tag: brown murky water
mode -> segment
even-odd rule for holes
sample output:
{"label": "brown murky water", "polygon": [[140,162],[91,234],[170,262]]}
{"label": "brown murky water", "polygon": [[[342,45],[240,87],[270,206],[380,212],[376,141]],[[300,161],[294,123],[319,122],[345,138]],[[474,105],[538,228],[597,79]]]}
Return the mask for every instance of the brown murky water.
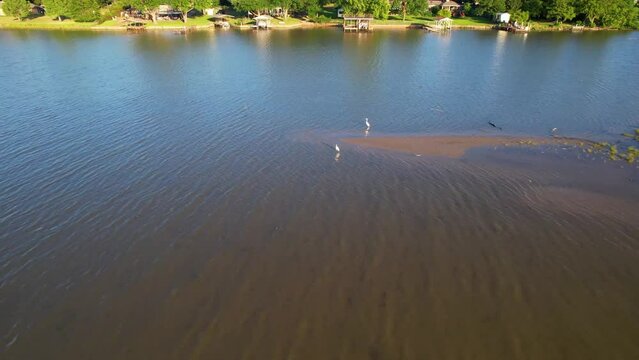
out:
{"label": "brown murky water", "polygon": [[[250,179],[223,203],[204,205],[206,220],[195,227],[186,226],[180,215],[151,241],[135,243],[88,283],[69,289],[64,300],[36,314],[36,320],[7,353],[13,358],[241,358],[368,359],[419,358],[457,359],[532,358],[561,359],[633,358],[639,355],[639,227],[637,169],[590,160],[569,149],[478,149],[457,160],[361,151],[345,145],[338,163],[326,155],[322,144],[309,144],[310,148],[335,163],[319,174],[281,183],[272,180],[267,190],[257,185],[265,176]],[[3,287],[6,293],[20,292],[21,283]],[[78,260],[60,258],[70,266]]]}
{"label": "brown murky water", "polygon": [[[493,134],[484,117],[501,111],[520,115],[498,119],[505,133],[545,136],[554,121],[561,121],[560,134],[612,141],[633,128],[632,101],[637,96],[636,47],[628,47],[637,34],[532,35],[526,38],[463,32],[439,38],[416,32],[390,32],[351,37],[332,31],[293,32],[126,36],[82,34],[0,33],[2,52],[0,115],[0,359],[637,359],[639,350],[639,168],[559,144],[503,147],[489,142],[451,158],[367,148],[338,139],[360,135],[364,115],[374,121],[371,135],[404,133]],[[463,89],[472,73],[475,82],[513,94],[511,101],[498,100],[488,90],[449,104],[450,95],[438,90]],[[578,76],[584,96],[555,101],[561,76]],[[491,75],[469,68],[499,63],[507,53],[519,60],[489,68]],[[517,103],[522,87],[536,93],[530,103]],[[600,56],[576,62],[572,54],[589,54],[595,48]],[[528,63],[526,75],[518,72],[517,61]],[[411,74],[416,83],[393,83]],[[349,91],[356,84],[368,89],[364,94]],[[343,150],[337,159],[332,147],[338,142]],[[461,70],[436,67],[440,60]],[[569,81],[561,91],[574,94]],[[540,71],[548,76],[540,88]]]}

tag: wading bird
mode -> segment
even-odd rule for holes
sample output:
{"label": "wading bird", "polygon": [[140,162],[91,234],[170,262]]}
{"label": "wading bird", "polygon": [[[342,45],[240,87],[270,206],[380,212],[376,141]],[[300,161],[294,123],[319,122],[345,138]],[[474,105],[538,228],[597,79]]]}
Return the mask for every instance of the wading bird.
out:
{"label": "wading bird", "polygon": [[335,145],[335,149],[338,154],[340,151],[340,149],[336,143]]}
{"label": "wading bird", "polygon": [[365,124],[367,128],[366,129],[367,131],[370,130],[371,125],[370,124],[367,117],[366,119],[365,117]]}

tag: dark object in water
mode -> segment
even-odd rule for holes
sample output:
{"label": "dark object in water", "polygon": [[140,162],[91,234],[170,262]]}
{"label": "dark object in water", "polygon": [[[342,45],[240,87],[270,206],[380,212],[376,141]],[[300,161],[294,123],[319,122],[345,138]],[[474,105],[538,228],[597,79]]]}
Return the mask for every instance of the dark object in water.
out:
{"label": "dark object in water", "polygon": [[488,124],[495,128],[498,128],[496,129],[502,130],[502,128],[497,126],[491,121],[489,121]]}

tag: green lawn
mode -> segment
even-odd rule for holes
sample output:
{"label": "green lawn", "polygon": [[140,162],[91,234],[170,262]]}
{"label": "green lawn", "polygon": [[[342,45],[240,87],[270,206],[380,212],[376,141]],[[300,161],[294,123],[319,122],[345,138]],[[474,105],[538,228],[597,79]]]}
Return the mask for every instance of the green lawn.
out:
{"label": "green lawn", "polygon": [[88,29],[96,24],[92,22],[89,23],[77,22],[67,19],[61,22],[48,16],[41,16],[27,19],[20,21],[8,16],[0,16],[0,28],[30,29]]}
{"label": "green lawn", "polygon": [[181,20],[159,20],[155,23],[149,22],[146,26],[161,27],[168,27],[201,26],[212,26],[213,22],[209,16],[201,16],[197,17],[188,17],[186,24]]}
{"label": "green lawn", "polygon": [[568,30],[573,26],[570,24],[556,24],[555,22],[551,21],[533,21],[532,20],[531,25],[532,30],[542,31],[559,30]]}
{"label": "green lawn", "polygon": [[228,19],[229,23],[234,26],[243,26],[252,25],[256,23],[251,19],[247,18],[243,17],[245,18],[232,18]]}
{"label": "green lawn", "polygon": [[[435,20],[435,18],[431,16],[406,16],[405,20],[402,20],[402,15],[391,15],[385,20],[374,20],[374,24],[391,25],[416,25],[432,24]],[[452,26],[473,26],[488,27],[494,24],[488,19],[480,17],[472,17],[468,16],[463,18],[453,18]]]}
{"label": "green lawn", "polygon": [[289,16],[285,21],[284,18],[275,17],[272,22],[272,25],[277,26],[290,26],[297,25],[303,22],[301,21],[303,20]]}
{"label": "green lawn", "polygon": [[[115,20],[109,20],[99,24],[96,22],[77,22],[67,19],[61,22],[56,19],[46,16],[28,18],[22,21],[16,20],[11,17],[4,16],[0,16],[0,28],[29,29],[89,29],[93,27],[97,28],[104,27],[112,27],[123,26],[122,22]],[[186,24],[180,20],[161,20],[154,24],[150,22],[146,26],[161,27],[206,26],[212,26],[213,23],[208,16],[201,16],[188,19]]]}
{"label": "green lawn", "polygon": [[481,17],[465,16],[467,17],[459,18],[453,18],[453,25],[464,26],[491,26],[495,24],[488,18]]}
{"label": "green lawn", "polygon": [[120,21],[116,20],[109,20],[97,25],[99,26],[112,27],[117,26],[121,26],[122,24]]}
{"label": "green lawn", "polygon": [[414,16],[406,16],[405,21],[401,15],[389,15],[388,19],[384,20],[378,19],[374,20],[373,24],[390,25],[405,25],[407,26],[412,24],[416,24],[423,25],[428,23],[432,20],[430,17]]}

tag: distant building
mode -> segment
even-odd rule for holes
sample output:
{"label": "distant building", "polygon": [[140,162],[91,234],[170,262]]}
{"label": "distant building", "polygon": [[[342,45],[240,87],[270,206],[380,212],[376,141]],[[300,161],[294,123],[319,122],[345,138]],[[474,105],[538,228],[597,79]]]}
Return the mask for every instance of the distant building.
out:
{"label": "distant building", "polygon": [[510,14],[508,13],[497,13],[496,15],[495,13],[494,21],[501,23],[509,23],[510,21]]}
{"label": "distant building", "polygon": [[428,9],[434,8],[437,7],[441,7],[441,6],[444,2],[440,0],[428,0]]}
{"label": "distant building", "polygon": [[1,2],[0,0],[0,16],[5,16],[5,14],[2,8],[3,4],[2,0]]}
{"label": "distant building", "polygon": [[174,9],[169,5],[164,4],[158,6],[158,11],[157,15],[159,19],[170,19],[174,20],[179,19],[183,16],[181,12]]}
{"label": "distant building", "polygon": [[441,8],[449,10],[452,14],[454,14],[461,8],[461,4],[456,2],[457,1],[450,0],[441,4]]}
{"label": "distant building", "polygon": [[456,14],[459,10],[461,8],[461,4],[455,1],[451,0],[447,1],[437,0],[428,0],[428,9],[439,8],[449,10],[452,14]]}

